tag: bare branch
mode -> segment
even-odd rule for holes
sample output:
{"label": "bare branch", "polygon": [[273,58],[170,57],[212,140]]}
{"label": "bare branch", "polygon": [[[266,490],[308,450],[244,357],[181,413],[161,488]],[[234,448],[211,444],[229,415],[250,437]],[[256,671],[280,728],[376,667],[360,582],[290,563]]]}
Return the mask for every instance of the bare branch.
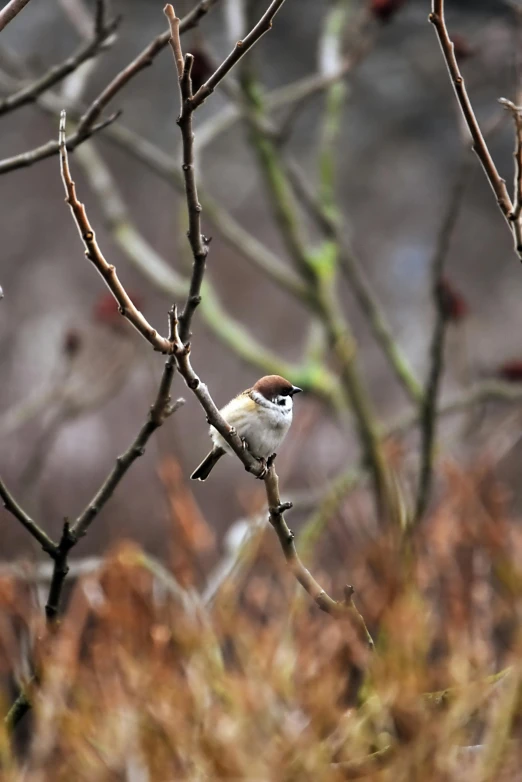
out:
{"label": "bare branch", "polygon": [[170,392],[175,369],[175,364],[170,356],[166,362],[156,399],[150,410],[147,421],[143,425],[134,441],[124,454],[118,457],[111,472],[90,503],[71,526],[69,533],[71,538],[76,542],[85,535],[89,527],[107,502],[120,482],[136,459],[144,454],[146,445],[152,434],[163,424],[165,420],[177,411],[184,403],[184,399],[179,399],[171,405]]}
{"label": "bare branch", "polygon": [[421,519],[428,505],[432,481],[436,426],[437,422],[437,400],[444,367],[444,348],[449,316],[443,283],[444,266],[460,211],[468,171],[467,158],[460,166],[450,195],[447,202],[431,266],[433,299],[436,307],[436,316],[430,351],[431,358],[428,377],[421,407],[420,423],[421,427],[421,464],[415,513],[412,526],[416,526]]}
{"label": "bare branch", "polygon": [[[176,64],[178,75],[178,80],[180,84],[183,76],[184,66],[184,60],[181,46],[180,35],[180,20],[176,15],[173,7],[171,4],[167,4],[164,9],[164,13],[169,21],[171,35],[169,42],[173,51],[174,59]],[[181,100],[183,100],[183,96],[181,94]]]}
{"label": "bare branch", "polygon": [[[256,268],[292,295],[306,301],[308,297],[307,290],[298,276],[275,255],[252,235],[247,232],[217,201],[199,186],[198,195],[203,210],[215,229],[229,245],[237,250]],[[165,181],[178,190],[184,190],[184,179],[172,157],[158,147],[128,128],[118,124],[113,127],[114,132],[108,139],[145,165]]]}
{"label": "bare branch", "polygon": [[69,166],[65,134],[66,112],[62,111],[60,121],[59,137],[61,170],[62,178],[66,194],[66,201],[69,205],[86,250],[85,254],[102,277],[119,305],[121,313],[148,342],[158,351],[164,353],[170,353],[170,344],[168,340],[159,335],[133,303],[119,279],[114,265],[108,263],[102,253],[97,243],[94,231],[87,217],[84,205],[77,200],[75,189],[75,185],[71,177]]}
{"label": "bare branch", "polygon": [[96,31],[92,39],[80,47],[76,53],[59,64],[53,66],[41,77],[0,102],[0,116],[35,101],[44,91],[54,86],[74,71],[83,63],[96,56],[100,51],[103,45],[116,29],[121,19],[115,18],[102,28]]}
{"label": "bare branch", "polygon": [[4,720],[5,728],[8,734],[12,733],[15,727],[28,712],[31,708],[31,690],[35,683],[34,677],[32,677],[29,683],[23,687],[20,693],[9,710]]}
{"label": "bare branch", "polygon": [[[27,167],[46,158],[51,157],[58,153],[60,149],[60,141],[52,140],[45,144],[32,150],[11,157],[0,160],[0,175],[18,169]],[[96,133],[102,130],[118,119],[119,113],[117,112],[99,123],[91,127],[88,131],[81,134],[77,130],[65,138],[64,142],[65,146],[68,151],[73,151],[76,147]]]}
{"label": "bare branch", "polygon": [[183,343],[187,342],[191,335],[190,328],[193,315],[201,300],[201,287],[205,271],[209,240],[201,234],[201,214],[202,208],[199,202],[194,164],[194,147],[193,116],[194,112],[191,73],[194,58],[190,53],[183,57],[179,35],[180,23],[171,4],[167,4],[164,11],[169,21],[171,32],[171,44],[177,69],[180,95],[180,114],[177,122],[181,131],[183,152],[182,157],[182,169],[184,180],[189,224],[188,237],[193,257],[193,265],[189,291],[179,323],[179,334]]}
{"label": "bare branch", "polygon": [[332,599],[318,583],[301,561],[296,551],[294,535],[285,521],[284,512],[292,507],[292,503],[281,503],[279,491],[278,478],[272,461],[264,480],[269,510],[269,519],[276,532],[288,565],[297,580],[316,603],[320,609],[337,618],[344,616],[349,612],[362,632],[370,649],[373,650],[374,646],[373,641],[362,616],[357,610],[352,599],[353,589],[350,590],[345,603],[340,603]]}
{"label": "bare branch", "polygon": [[202,85],[192,99],[192,108],[194,110],[205,101],[208,96],[213,92],[219,83],[230,71],[234,66],[257,41],[267,32],[271,29],[273,19],[286,0],[273,0],[266,12],[255,26],[243,40],[237,42],[233,50],[206,82]]}
{"label": "bare branch", "polygon": [[[151,64],[154,58],[161,50],[167,46],[170,36],[170,32],[165,32],[160,35],[106,87],[83,116],[75,133],[67,138],[67,149],[71,151],[89,137],[113,122],[119,116],[119,112],[112,115],[107,119],[97,123],[98,118],[107,104],[131,79],[145,67]],[[33,150],[0,161],[0,174],[29,166],[36,162],[59,153],[59,145],[56,141],[52,140]],[[180,33],[183,33],[197,25],[201,18],[206,15],[217,0],[200,0],[197,6],[180,21]]]}
{"label": "bare branch", "polygon": [[6,510],[14,516],[37,541],[41,545],[42,549],[52,557],[56,555],[57,549],[57,545],[38,525],[34,520],[30,518],[16,501],[10,493],[0,477],[0,497]]}
{"label": "bare branch", "polygon": [[22,10],[28,4],[29,0],[10,0],[4,8],[0,12],[0,33]]}
{"label": "bare branch", "polygon": [[88,132],[89,128],[96,122],[101,115],[104,109],[108,104],[126,85],[134,77],[142,70],[152,64],[154,59],[165,47],[168,42],[169,36],[165,33],[153,40],[145,50],[120,72],[114,78],[93,102],[87,111],[82,117],[79,123],[77,131],[81,136]]}
{"label": "bare branch", "polygon": [[522,253],[522,150],[522,121],[521,108],[505,98],[502,98],[498,101],[511,113],[515,127],[515,145],[514,158],[515,164],[514,187],[514,202],[512,214],[509,216],[512,222],[516,245],[519,253]]}
{"label": "bare branch", "polygon": [[[446,26],[444,14],[444,0],[432,0],[432,11],[429,16],[429,20],[434,26],[453,87],[466,124],[472,137],[473,149],[481,163],[487,178],[494,192],[501,211],[513,231],[511,223],[513,206],[504,181],[499,174],[481,130],[468,95],[464,80],[458,65],[454,50],[454,46],[451,40]],[[522,260],[522,248],[516,248],[517,252]]]}
{"label": "bare branch", "polygon": [[[156,37],[146,48],[113,79],[91,105],[80,121],[78,131],[81,135],[87,132],[98,119],[105,107],[124,86],[142,70],[151,65],[156,56],[168,45],[171,35],[170,30]],[[196,7],[179,22],[179,33],[182,34],[198,24],[199,20],[207,13],[217,0],[202,0]]]}

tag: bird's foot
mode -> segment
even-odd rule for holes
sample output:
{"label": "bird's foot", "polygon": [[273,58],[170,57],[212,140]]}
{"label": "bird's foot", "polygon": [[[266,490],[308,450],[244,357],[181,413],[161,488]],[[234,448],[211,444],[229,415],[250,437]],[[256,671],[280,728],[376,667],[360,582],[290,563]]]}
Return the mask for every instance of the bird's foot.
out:
{"label": "bird's foot", "polygon": [[261,457],[260,456],[258,460],[261,466],[261,470],[260,474],[256,476],[258,479],[263,480],[266,476],[268,472],[268,468],[267,461],[265,458]]}
{"label": "bird's foot", "polygon": [[272,466],[277,456],[277,453],[272,453],[268,458],[266,464],[268,470]]}

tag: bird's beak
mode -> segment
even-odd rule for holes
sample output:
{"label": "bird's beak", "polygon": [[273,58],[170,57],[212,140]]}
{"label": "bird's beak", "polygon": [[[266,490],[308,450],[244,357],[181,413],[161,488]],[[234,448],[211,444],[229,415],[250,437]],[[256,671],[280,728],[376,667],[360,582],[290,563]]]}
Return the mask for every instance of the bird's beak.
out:
{"label": "bird's beak", "polygon": [[302,389],[296,386],[293,386],[292,389],[291,395],[293,396],[294,394],[302,392]]}

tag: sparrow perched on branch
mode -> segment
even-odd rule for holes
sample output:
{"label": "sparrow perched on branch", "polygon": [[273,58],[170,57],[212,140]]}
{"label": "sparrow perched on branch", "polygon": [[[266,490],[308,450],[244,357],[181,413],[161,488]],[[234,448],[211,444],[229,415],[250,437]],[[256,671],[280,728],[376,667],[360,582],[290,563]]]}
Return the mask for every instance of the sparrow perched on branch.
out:
{"label": "sparrow perched on branch", "polygon": [[[261,460],[267,460],[280,446],[292,422],[293,395],[302,390],[279,375],[269,375],[258,380],[253,387],[242,392],[228,403],[220,412],[229,425],[235,428],[253,456]],[[231,452],[230,447],[219,433],[211,425],[210,435],[214,445],[211,451],[193,473],[190,479],[205,481],[220,458],[227,452]]]}

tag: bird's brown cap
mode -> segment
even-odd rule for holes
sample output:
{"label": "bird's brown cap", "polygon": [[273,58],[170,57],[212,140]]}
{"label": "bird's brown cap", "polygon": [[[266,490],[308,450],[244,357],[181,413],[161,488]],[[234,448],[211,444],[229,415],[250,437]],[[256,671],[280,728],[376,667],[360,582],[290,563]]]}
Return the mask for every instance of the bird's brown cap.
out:
{"label": "bird's brown cap", "polygon": [[257,381],[253,387],[253,389],[262,395],[267,399],[273,399],[278,396],[291,396],[303,390],[298,387],[293,385],[286,379],[278,375],[269,375],[263,377]]}

